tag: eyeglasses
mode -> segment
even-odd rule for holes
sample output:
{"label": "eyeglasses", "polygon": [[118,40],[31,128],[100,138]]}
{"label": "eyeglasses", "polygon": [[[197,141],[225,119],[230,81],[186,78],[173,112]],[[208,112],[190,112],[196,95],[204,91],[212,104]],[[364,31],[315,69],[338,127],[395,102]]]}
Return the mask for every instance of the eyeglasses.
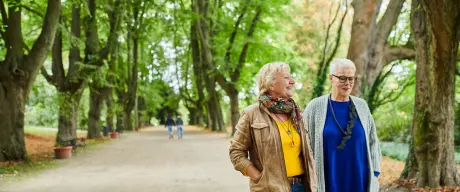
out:
{"label": "eyeglasses", "polygon": [[333,74],[331,75],[337,78],[338,78],[340,83],[344,83],[348,80],[350,83],[354,83],[357,79],[357,77],[352,77],[342,76],[338,76]]}

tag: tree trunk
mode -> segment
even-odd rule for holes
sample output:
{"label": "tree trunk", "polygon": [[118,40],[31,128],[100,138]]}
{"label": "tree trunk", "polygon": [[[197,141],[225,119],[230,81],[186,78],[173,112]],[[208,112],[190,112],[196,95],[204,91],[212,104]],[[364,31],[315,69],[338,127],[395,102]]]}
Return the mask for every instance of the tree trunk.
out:
{"label": "tree trunk", "polygon": [[[366,71],[365,68],[366,58],[369,36],[364,34],[371,34],[371,27],[373,23],[373,19],[377,14],[381,4],[381,0],[372,1],[364,0],[353,0],[352,5],[354,9],[354,13],[353,17],[351,34],[347,58],[354,62],[356,66],[356,75],[360,76]],[[357,96],[361,95],[361,85],[362,81],[356,81],[353,88],[352,94]]]}
{"label": "tree trunk", "polygon": [[238,93],[236,92],[237,93],[228,94],[230,98],[231,117],[232,129],[231,135],[233,136],[233,135],[236,131],[236,126],[240,117],[239,106]]}
{"label": "tree trunk", "polygon": [[123,123],[124,119],[124,114],[122,110],[118,110],[120,111],[117,111],[116,116],[116,131],[119,132],[125,129],[124,122]]}
{"label": "tree trunk", "polygon": [[414,150],[418,165],[419,173],[417,179],[417,185],[420,187],[428,186],[434,188],[441,186],[456,186],[460,185],[460,177],[456,165],[454,157],[454,120],[455,70],[456,66],[455,61],[459,45],[460,31],[459,21],[460,17],[460,5],[455,0],[447,1],[420,1],[414,0],[412,6],[412,11],[411,27],[415,38],[417,67],[416,82],[416,91],[413,126],[412,132],[414,139]]}
{"label": "tree trunk", "polygon": [[214,68],[213,62],[213,58],[211,44],[211,30],[209,24],[210,18],[208,14],[209,12],[209,0],[197,0],[192,7],[196,13],[197,13],[201,16],[197,19],[197,23],[196,30],[200,46],[200,56],[202,65],[208,69],[203,68],[202,73],[200,74],[204,75],[204,79],[206,88],[208,94],[207,99],[208,125],[213,131],[224,130],[224,126],[222,112],[220,107],[218,94],[215,89],[216,85],[216,78],[212,75],[208,75],[213,73]]}
{"label": "tree trunk", "polygon": [[114,117],[115,111],[114,113],[113,104],[113,98],[111,91],[110,92],[107,97],[106,100],[107,111],[106,122],[107,125],[106,125],[110,133],[114,131],[114,122],[113,124]]}
{"label": "tree trunk", "polygon": [[67,145],[71,144],[71,140],[77,138],[77,125],[78,113],[79,105],[82,94],[80,93],[59,93],[59,111],[58,132],[56,138],[56,144]]}
{"label": "tree trunk", "polygon": [[[52,76],[48,75],[45,69],[42,67],[42,73],[50,84],[53,84],[59,94],[59,108],[58,131],[56,137],[56,144],[63,145],[70,145],[72,140],[77,138],[77,131],[78,108],[83,90],[81,90],[85,83],[85,79],[73,79],[73,76],[78,69],[78,65],[77,63],[81,61],[79,48],[78,44],[74,43],[71,46],[69,57],[69,68],[67,77],[64,68],[63,59],[62,33],[60,29],[58,29],[52,49]],[[78,4],[74,3],[72,10],[72,28],[71,26],[72,34],[76,38],[80,38],[80,10]]]}
{"label": "tree trunk", "polygon": [[352,26],[352,31],[347,58],[351,60],[355,63],[357,69],[356,74],[360,79],[355,82],[352,93],[353,95],[366,97],[366,100],[369,100],[369,92],[384,67],[389,63],[395,60],[402,59],[413,59],[415,55],[413,48],[409,44],[402,46],[392,46],[388,44],[387,40],[397,20],[403,6],[404,0],[391,0],[385,12],[379,22],[377,20],[382,2],[382,0],[369,1],[365,0],[354,0],[352,4],[354,8],[354,14]]}
{"label": "tree trunk", "polygon": [[23,43],[21,25],[21,2],[18,0],[12,0],[8,5],[8,18],[1,18],[7,21],[8,28],[5,33],[6,52],[5,60],[0,62],[0,157],[0,161],[19,161],[27,159],[27,153],[25,148],[24,135],[24,121],[25,101],[27,98],[38,70],[41,68],[53,43],[59,19],[61,4],[60,0],[49,0],[47,6],[46,14],[44,18],[44,23],[40,34],[30,50],[26,56],[23,51]]}
{"label": "tree trunk", "polygon": [[132,130],[133,128],[132,129],[131,117],[131,113],[132,109],[127,109],[125,108],[123,112],[123,126],[124,130]]}
{"label": "tree trunk", "polygon": [[220,131],[225,130],[222,113],[219,101],[218,93],[216,90],[216,82],[214,77],[212,77],[204,76],[204,78],[208,95],[207,96],[207,101],[206,107],[207,105],[208,119],[208,128],[211,128],[211,130],[216,131]]}
{"label": "tree trunk", "polygon": [[196,110],[197,112],[197,109],[193,107],[187,107],[187,108],[189,112],[189,125],[196,125],[198,121],[197,119],[198,117]]}
{"label": "tree trunk", "polygon": [[102,138],[101,131],[100,117],[101,117],[102,106],[107,94],[108,90],[105,88],[98,88],[92,87],[90,90],[90,108],[88,112],[88,131],[87,138],[89,139]]}
{"label": "tree trunk", "polygon": [[24,98],[24,88],[19,87],[15,82],[17,81],[8,82],[4,82],[0,81],[0,106],[1,110],[0,111],[0,161],[21,161],[27,159],[27,153],[25,148],[24,135],[24,113],[25,109]]}
{"label": "tree trunk", "polygon": [[369,90],[372,86],[385,65],[391,62],[387,56],[387,50],[388,46],[387,40],[390,34],[393,27],[396,23],[399,15],[401,11],[405,0],[392,0],[388,6],[381,20],[377,23],[375,19],[375,26],[371,28],[371,30],[367,50],[367,56],[365,66],[365,84],[362,86],[365,86],[364,90]]}
{"label": "tree trunk", "polygon": [[200,70],[204,67],[202,65],[200,56],[199,39],[197,31],[198,23],[195,19],[192,23],[190,32],[192,55],[193,67],[196,87],[198,94],[198,98],[195,103],[196,105],[197,112],[198,118],[196,124],[199,125],[203,126],[204,124],[204,118],[203,109],[205,96],[204,95],[204,87],[203,77],[204,75],[202,74],[203,70]]}
{"label": "tree trunk", "polygon": [[[85,63],[89,63],[98,66],[102,65],[109,55],[109,54],[113,54],[117,43],[117,36],[119,20],[118,16],[121,14],[119,9],[120,7],[120,1],[117,0],[113,1],[114,9],[109,14],[110,30],[105,47],[101,49],[99,44],[98,25],[96,16],[97,6],[96,0],[88,0],[88,9],[89,13],[86,19],[87,23],[87,27],[85,33],[86,38],[85,45],[86,43],[85,52]],[[101,82],[97,82],[99,79],[95,79],[91,85],[90,94],[90,108],[88,112],[88,139],[97,138],[101,138],[100,129],[101,128],[100,121],[102,106],[106,96],[111,89],[107,87]],[[109,71],[113,71],[114,60],[113,59],[109,61]],[[110,81],[110,74],[101,74],[104,76]]]}
{"label": "tree trunk", "polygon": [[418,165],[417,160],[414,153],[413,143],[414,141],[412,136],[410,140],[409,150],[408,157],[407,155],[405,167],[403,171],[400,176],[400,179],[416,179],[418,171]]}

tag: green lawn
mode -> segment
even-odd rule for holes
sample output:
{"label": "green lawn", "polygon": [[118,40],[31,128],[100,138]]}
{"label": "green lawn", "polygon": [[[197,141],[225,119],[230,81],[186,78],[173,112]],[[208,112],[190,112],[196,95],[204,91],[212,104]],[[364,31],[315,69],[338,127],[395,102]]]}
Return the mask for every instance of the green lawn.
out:
{"label": "green lawn", "polygon": [[[26,125],[24,129],[25,133],[36,134],[52,135],[56,135],[58,130],[57,128],[52,128],[37,126],[30,125]],[[77,133],[81,133],[84,134],[88,132],[85,130],[77,130]]]}

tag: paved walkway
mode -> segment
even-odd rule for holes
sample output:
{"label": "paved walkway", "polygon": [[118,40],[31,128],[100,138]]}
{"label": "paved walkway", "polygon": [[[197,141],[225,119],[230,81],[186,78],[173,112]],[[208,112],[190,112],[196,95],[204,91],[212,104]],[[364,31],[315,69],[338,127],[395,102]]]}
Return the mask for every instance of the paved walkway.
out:
{"label": "paved walkway", "polygon": [[248,179],[233,169],[228,156],[228,150],[229,140],[223,134],[205,133],[192,127],[185,127],[184,140],[168,140],[167,130],[162,127],[158,127],[123,135],[122,138],[97,149],[82,153],[68,160],[62,165],[42,172],[35,176],[8,184],[0,183],[0,192],[122,192],[236,192],[249,191]]}

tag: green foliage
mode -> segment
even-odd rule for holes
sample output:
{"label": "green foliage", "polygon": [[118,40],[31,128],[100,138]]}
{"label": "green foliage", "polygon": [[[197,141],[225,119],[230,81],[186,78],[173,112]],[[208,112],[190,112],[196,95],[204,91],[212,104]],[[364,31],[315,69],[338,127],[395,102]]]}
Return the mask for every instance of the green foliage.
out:
{"label": "green foliage", "polygon": [[387,156],[400,161],[405,161],[407,157],[409,150],[409,144],[390,142],[380,142],[380,146],[382,154],[382,155]]}
{"label": "green foliage", "polygon": [[[382,155],[390,157],[397,160],[404,161],[405,161],[409,152],[409,144],[393,142],[380,142],[380,146],[382,154]],[[460,164],[460,152],[456,150],[455,155],[455,160],[457,164]]]}
{"label": "green foliage", "polygon": [[[210,12],[213,19],[212,26],[214,31],[212,41],[213,57],[217,72],[222,73],[229,82],[230,74],[236,70],[238,60],[244,45],[249,42],[248,53],[238,81],[234,83],[239,91],[240,109],[256,102],[258,93],[255,80],[256,74],[262,65],[270,62],[281,61],[288,63],[296,81],[294,98],[303,109],[310,100],[325,37],[325,30],[330,21],[329,9],[337,7],[338,2],[322,1],[297,2],[284,0],[249,1],[247,12],[240,23],[230,56],[230,62],[226,61],[225,56],[236,21],[247,1],[222,1],[222,6]],[[190,27],[192,19],[198,18],[190,10],[191,1],[143,1],[146,8],[140,32],[138,36],[140,45],[139,54],[139,79],[137,92],[143,103],[140,107],[141,121],[148,121],[151,116],[160,120],[168,113],[181,114],[185,119],[184,106],[194,104],[184,99],[184,95],[190,96],[192,100],[197,99],[198,93],[192,64],[190,46]],[[390,65],[384,68],[383,72],[391,71],[389,77],[383,82],[376,99],[382,102],[390,94],[402,93],[400,97],[377,108],[373,114],[377,127],[379,138],[383,141],[407,142],[411,130],[415,85],[404,86],[405,82],[414,78],[415,70],[414,63],[404,61],[392,69]],[[58,95],[54,87],[49,84],[38,74],[26,104],[25,124],[56,127],[58,118]],[[129,78],[129,66],[133,64],[128,62],[127,32],[132,18],[132,8],[136,5],[123,2],[123,8],[127,10],[122,17],[122,30],[118,37],[119,50],[115,73],[110,71],[107,62],[95,73],[88,76],[88,82],[97,82],[99,86],[107,86],[126,91]],[[84,50],[84,18],[89,15],[85,0],[63,2],[62,15],[66,18],[60,26],[63,34],[63,59],[66,64],[70,43],[78,43]],[[397,24],[391,33],[388,41],[390,45],[403,45],[407,43],[410,34],[409,25],[409,2],[406,2]],[[25,42],[30,47],[38,35],[42,20],[39,15],[23,9],[22,27]],[[108,0],[98,0],[97,16],[100,45],[104,45],[109,33],[108,11],[112,9]],[[70,27],[72,4],[76,2],[82,7],[82,38],[78,39],[70,35]],[[78,129],[87,129],[89,102],[89,90],[85,89],[79,105]],[[337,57],[345,57],[349,42],[348,32],[350,28],[352,15],[348,14],[344,27],[344,31]],[[455,138],[456,144],[460,146],[460,89],[456,89],[456,109]],[[221,107],[225,120],[229,123],[229,100],[222,88],[218,85],[216,89],[222,97]],[[46,7],[46,0],[25,0],[22,4],[44,14]],[[248,39],[247,33],[258,8],[262,10],[260,20],[256,26],[254,36]],[[113,104],[114,111],[121,111],[123,106]],[[50,57],[45,66],[51,72]],[[80,68],[91,67],[83,63],[79,63]],[[109,78],[118,79],[117,83],[109,82]],[[6,49],[1,49],[0,55],[4,56]],[[460,80],[458,76],[456,87],[460,87]],[[105,120],[105,109],[100,120]],[[326,82],[325,91],[331,88]],[[331,34],[330,38],[335,38],[337,34]],[[333,26],[332,33],[338,26]]]}
{"label": "green foliage", "polygon": [[[414,105],[415,85],[413,84],[415,80],[415,63],[406,61],[394,64],[391,68],[382,71],[385,73],[391,73],[381,84],[377,93],[378,100],[373,103],[374,104],[379,102],[385,104],[380,104],[378,108],[373,112],[373,116],[376,123],[378,136],[381,140],[386,141],[407,142],[412,129],[412,122]],[[390,101],[393,97],[394,101]],[[399,95],[399,97],[395,96]]]}
{"label": "green foliage", "polygon": [[403,95],[397,100],[393,103],[388,104],[381,107],[376,110],[373,115],[376,125],[377,129],[377,133],[380,140],[385,141],[392,141],[408,143],[409,136],[411,132],[412,127],[413,105],[413,97],[415,86],[410,89],[406,90],[407,94]]}
{"label": "green foliage", "polygon": [[[90,102],[89,99],[89,92],[90,92],[88,88],[85,88],[83,92],[79,105],[78,116],[78,122],[77,129],[86,130],[88,129],[88,114]],[[101,119],[104,119],[102,116]]]}
{"label": "green foliage", "polygon": [[37,76],[35,82],[34,82],[26,104],[25,119],[25,125],[35,125],[53,127],[57,127],[59,105],[58,106],[56,89],[51,85],[47,83],[43,76],[39,75],[41,76]]}

